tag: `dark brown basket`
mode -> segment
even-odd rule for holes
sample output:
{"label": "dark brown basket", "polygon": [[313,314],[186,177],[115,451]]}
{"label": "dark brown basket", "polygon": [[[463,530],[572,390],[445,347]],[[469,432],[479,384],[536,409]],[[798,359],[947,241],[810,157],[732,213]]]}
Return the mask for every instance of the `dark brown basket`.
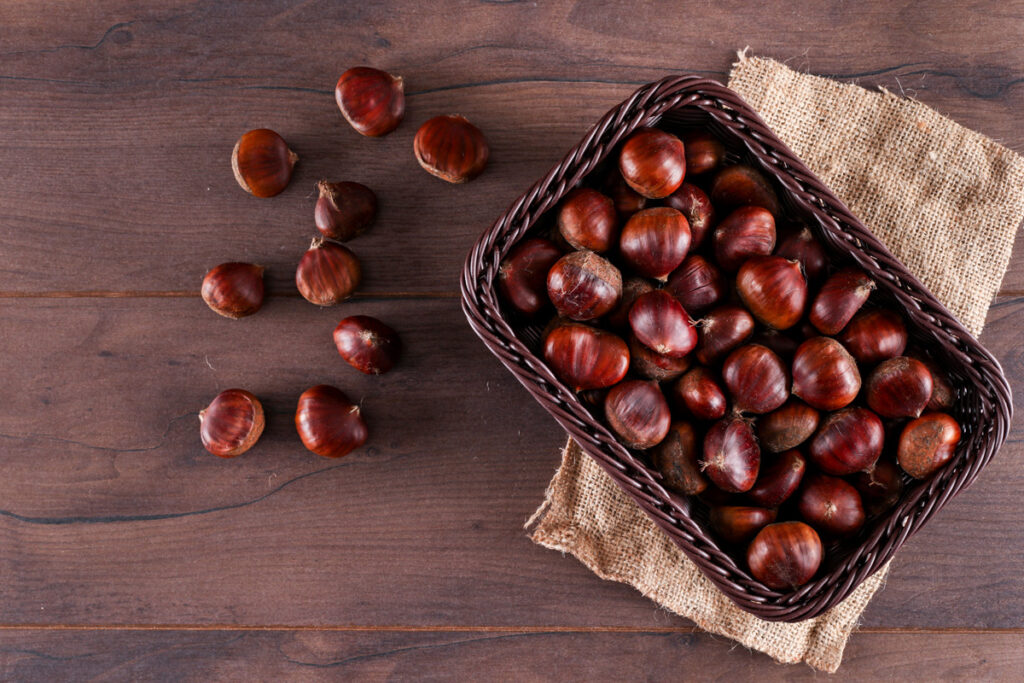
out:
{"label": "dark brown basket", "polygon": [[[676,76],[646,85],[605,115],[565,157],[523,195],[485,232],[469,254],[462,277],[463,308],[470,324],[486,345],[580,445],[737,606],[766,620],[793,622],[815,617],[842,600],[891,558],[901,545],[958,492],[972,482],[1006,438],[1012,410],[1009,388],[998,363],[903,265],[887,250],[777,137],[738,95],[719,83],[694,76]],[[700,503],[668,492],[643,459],[624,447],[539,358],[539,328],[504,312],[493,284],[501,261],[518,240],[551,224],[544,214],[605,159],[611,150],[637,127],[655,125],[671,131],[699,125],[709,128],[726,144],[730,158],[752,164],[773,179],[787,214],[811,226],[837,263],[856,263],[875,278],[879,287],[875,294],[906,314],[912,337],[948,370],[958,395],[955,413],[964,433],[952,462],[925,482],[908,480],[901,502],[888,514],[870,521],[856,539],[828,548],[827,560],[817,580],[792,592],[777,592],[754,579],[705,531],[706,510]]]}

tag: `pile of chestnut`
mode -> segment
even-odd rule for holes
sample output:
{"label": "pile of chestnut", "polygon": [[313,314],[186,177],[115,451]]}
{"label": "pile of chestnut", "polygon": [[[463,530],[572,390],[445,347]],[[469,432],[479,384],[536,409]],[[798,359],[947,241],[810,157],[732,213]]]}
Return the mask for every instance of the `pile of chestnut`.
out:
{"label": "pile of chestnut", "polygon": [[950,415],[955,396],[948,379],[920,353],[907,352],[908,334],[902,315],[871,297],[876,282],[860,268],[834,265],[809,228],[786,220],[773,185],[751,165],[727,164],[724,145],[707,130],[689,130],[679,137],[659,128],[641,128],[632,133],[617,150],[616,164],[597,184],[571,189],[558,208],[548,237],[532,237],[516,245],[500,265],[497,288],[516,315],[542,325],[544,312],[556,313],[543,332],[542,355],[551,370],[603,419],[626,447],[639,451],[674,493],[696,497],[709,507],[709,524],[724,548],[745,559],[752,576],[775,590],[792,589],[810,581],[821,567],[825,543],[855,536],[870,516],[882,514],[900,499],[905,473],[915,479],[927,478],[952,458],[961,427]]}

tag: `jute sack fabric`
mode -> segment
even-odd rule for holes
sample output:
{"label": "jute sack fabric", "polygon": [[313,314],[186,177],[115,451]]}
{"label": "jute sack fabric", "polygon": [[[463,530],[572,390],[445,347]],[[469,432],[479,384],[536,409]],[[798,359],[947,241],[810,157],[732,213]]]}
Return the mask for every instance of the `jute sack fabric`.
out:
{"label": "jute sack fabric", "polygon": [[[781,138],[975,335],[980,333],[990,303],[1008,266],[1014,237],[1024,215],[1024,159],[982,135],[966,129],[916,101],[794,71],[776,61],[741,55],[730,75],[729,86],[739,93]],[[791,624],[763,621],[735,607],[571,439],[540,508],[526,524],[535,543],[572,554],[601,578],[630,584],[645,596],[712,633],[722,635],[786,663],[806,662],[813,668],[833,672],[840,666],[845,645],[872,596],[884,584],[889,565],[868,579],[843,602],[817,618]]]}

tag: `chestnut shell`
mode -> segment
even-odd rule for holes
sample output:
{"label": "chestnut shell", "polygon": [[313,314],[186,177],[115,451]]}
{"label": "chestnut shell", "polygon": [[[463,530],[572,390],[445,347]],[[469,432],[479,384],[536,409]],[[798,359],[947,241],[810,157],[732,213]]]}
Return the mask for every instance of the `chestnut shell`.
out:
{"label": "chestnut shell", "polygon": [[639,128],[632,133],[622,146],[619,157],[619,170],[629,186],[644,197],[655,199],[666,197],[676,190],[682,184],[686,170],[686,163],[684,145],[676,136],[655,128]]}
{"label": "chestnut shell", "polygon": [[201,290],[201,297],[212,310],[225,317],[237,319],[256,313],[262,306],[264,295],[263,266],[246,263],[231,262],[218,265],[208,271],[203,280]]}
{"label": "chestnut shell", "polygon": [[575,391],[607,388],[617,383],[626,375],[630,362],[630,355],[626,343],[619,337],[609,332],[578,323],[569,323],[556,326],[547,333],[544,342],[543,353],[545,361],[555,374]]}
{"label": "chestnut shell", "polygon": [[811,440],[808,452],[810,459],[824,472],[834,475],[845,475],[870,468],[880,457],[884,443],[884,430],[881,420],[872,412],[865,408],[854,406],[833,413],[823,420],[817,432]]}
{"label": "chestnut shell", "polygon": [[305,447],[312,452],[325,457],[337,458],[342,457],[364,444],[368,435],[368,430],[362,418],[359,406],[355,405],[341,390],[329,385],[317,385],[306,390],[299,398],[295,416],[296,428]]}
{"label": "chestnut shell", "polygon": [[344,246],[315,237],[310,247],[303,255],[297,267],[295,279],[297,288],[302,296],[311,303],[322,306],[330,306],[350,297],[354,293],[361,281],[361,266],[355,254]]}
{"label": "chestnut shell", "polygon": [[274,131],[267,129],[255,129],[243,134],[234,147],[231,160],[233,172],[237,182],[244,190],[257,197],[266,198],[277,195],[286,188],[291,178],[294,166],[298,159],[297,155],[289,149],[282,137]]}
{"label": "chestnut shell", "polygon": [[782,406],[789,396],[789,378],[784,364],[776,354],[766,347],[755,344],[749,344],[738,348],[731,352],[724,362],[722,368],[723,381],[733,400],[734,411],[760,414],[768,413]]}
{"label": "chestnut shell", "polygon": [[488,142],[482,132],[464,117],[459,115],[442,115],[430,119],[421,125],[414,138],[414,154],[421,167],[432,175],[448,182],[458,184],[467,182],[479,176],[485,168],[489,159],[490,150]]}
{"label": "chestnut shell", "polygon": [[753,486],[757,478],[760,464],[760,451],[750,423],[741,417],[728,417],[715,423],[705,435],[702,465],[704,474],[722,491],[736,493],[747,491]]}
{"label": "chestnut shell", "polygon": [[770,588],[777,590],[794,589],[810,581],[820,566],[823,556],[823,548],[820,538],[813,528],[803,522],[791,521],[771,524],[762,529],[750,544],[747,551],[747,563],[753,576]]}
{"label": "chestnut shell", "polygon": [[402,343],[398,334],[390,327],[372,316],[357,315],[342,319],[334,331],[333,338],[338,352],[347,363],[364,374],[380,375],[390,371],[401,357]]}
{"label": "chestnut shell", "polygon": [[643,380],[627,380],[613,387],[606,396],[604,405],[606,418],[612,429],[624,444],[631,448],[642,450],[657,446],[667,436],[671,422],[671,414],[667,403],[657,383]]}
{"label": "chestnut shell", "polygon": [[336,102],[343,116],[355,130],[365,136],[378,137],[385,135],[395,129],[403,119],[405,111],[404,80],[379,69],[361,66],[348,69],[340,77],[335,88],[335,96]]}
{"label": "chestnut shell", "polygon": [[211,453],[220,457],[229,458],[242,454],[251,448],[262,434],[265,424],[264,412],[260,401],[250,392],[240,389],[228,389],[217,395],[206,408],[198,413],[201,425],[200,434],[203,445]]}
{"label": "chestnut shell", "polygon": [[828,337],[814,337],[803,342],[796,350],[792,366],[792,393],[819,410],[831,411],[840,409],[848,405],[855,399],[861,388],[861,376],[855,360],[838,341]]}
{"label": "chestnut shell", "polygon": [[667,488],[683,495],[698,495],[708,488],[708,480],[701,472],[699,461],[701,452],[696,431],[689,422],[676,422],[671,424],[669,431],[665,438],[652,452],[652,462],[654,467],[662,476],[662,483]]}
{"label": "chestnut shell", "polygon": [[549,304],[547,293],[547,279],[549,271],[562,255],[561,250],[551,241],[541,238],[530,238],[517,244],[501,263],[496,280],[499,291],[504,299],[516,310],[525,315],[534,315]]}
{"label": "chestnut shell", "polygon": [[344,242],[364,234],[372,224],[376,216],[377,208],[377,201],[375,193],[364,185],[354,182],[329,182],[321,179],[317,185],[319,195],[314,210],[314,221],[317,228],[324,237]]}

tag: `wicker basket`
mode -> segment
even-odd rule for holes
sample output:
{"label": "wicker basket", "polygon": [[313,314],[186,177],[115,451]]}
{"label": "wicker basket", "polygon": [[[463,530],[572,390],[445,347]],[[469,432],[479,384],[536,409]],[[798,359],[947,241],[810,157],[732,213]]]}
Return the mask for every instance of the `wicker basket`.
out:
{"label": "wicker basket", "polygon": [[[925,288],[792,153],[738,95],[716,81],[678,75],[645,86],[605,115],[567,155],[524,194],[483,234],[468,256],[462,279],[463,309],[472,327],[488,347],[578,443],[720,589],[741,608],[766,620],[794,622],[817,616],[843,599],[889,560],[902,544],[959,491],[970,484],[1004,441],[1011,417],[1010,391],[998,363]],[[828,547],[826,561],[816,580],[791,592],[778,592],[757,581],[706,533],[706,509],[699,502],[668,492],[642,458],[624,447],[539,358],[540,329],[502,310],[494,284],[500,262],[517,241],[550,225],[549,209],[556,206],[565,193],[602,164],[606,156],[635,128],[653,124],[670,131],[696,126],[707,127],[725,143],[730,158],[752,164],[774,180],[786,214],[809,225],[826,246],[834,263],[856,263],[875,278],[879,287],[874,295],[905,314],[912,338],[948,370],[958,395],[955,413],[964,433],[956,455],[940,472],[924,482],[908,480],[900,503],[886,515],[870,520],[858,537]]]}

